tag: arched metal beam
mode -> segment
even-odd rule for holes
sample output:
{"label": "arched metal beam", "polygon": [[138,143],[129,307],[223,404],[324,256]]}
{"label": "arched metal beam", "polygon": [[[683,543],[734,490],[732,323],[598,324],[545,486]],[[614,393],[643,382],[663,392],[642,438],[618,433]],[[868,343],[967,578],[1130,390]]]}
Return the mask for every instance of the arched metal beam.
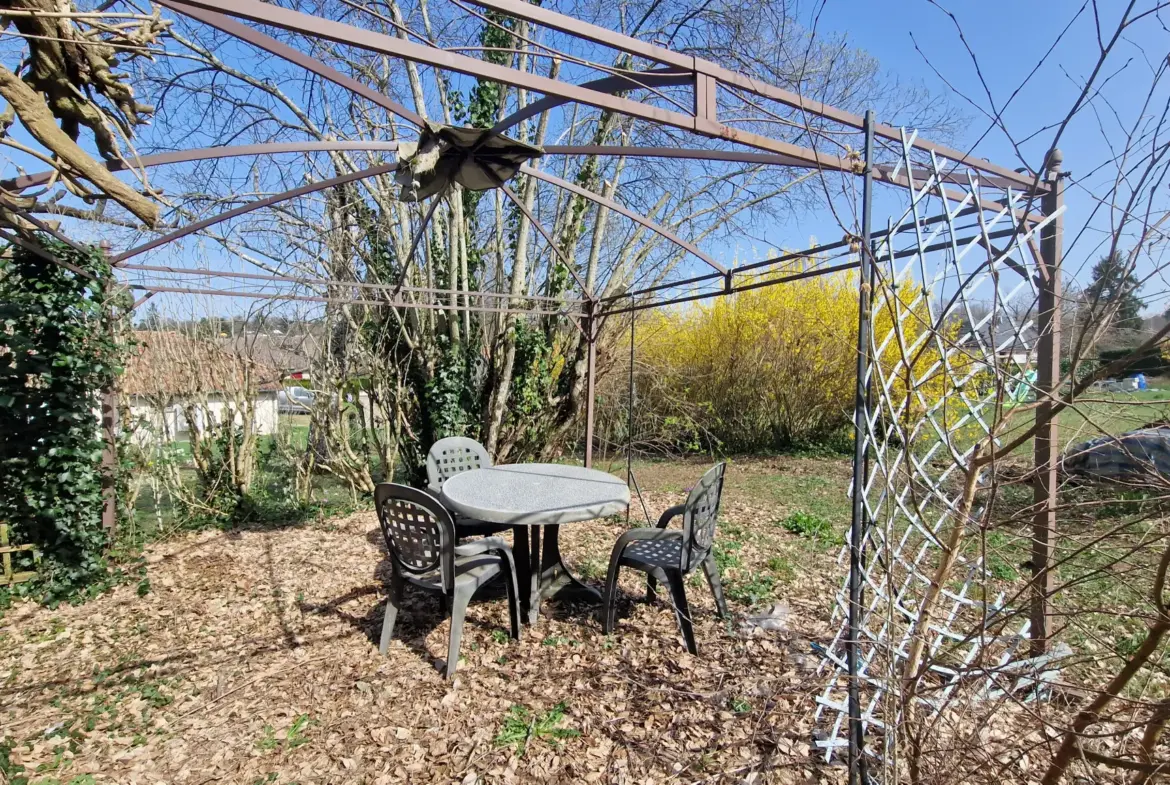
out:
{"label": "arched metal beam", "polygon": [[[132,162],[113,160],[102,162],[111,171],[122,171],[137,166],[142,168],[201,160],[252,155],[324,151],[396,151],[400,143],[393,141],[303,141],[203,148],[141,156]],[[803,162],[781,154],[739,150],[716,150],[695,148],[647,147],[621,145],[548,145],[543,148],[546,155],[585,155],[607,157],[634,157],[678,159],[736,163],[753,163],[804,168]],[[18,191],[47,183],[55,172],[51,170],[0,181],[0,187],[8,191]],[[892,178],[893,166],[875,165],[875,176],[880,180],[905,186],[909,184],[900,174],[897,183]],[[964,184],[968,182],[965,173],[954,172],[945,177],[946,182]],[[999,177],[980,177],[981,181],[996,187],[1005,187],[1009,184]]]}
{"label": "arched metal beam", "polygon": [[[538,75],[314,16],[256,0],[161,0],[161,4],[180,12],[204,10],[223,13],[319,38],[518,87],[549,95],[557,95],[572,101],[716,138],[790,156],[809,168],[849,172],[855,171],[853,162],[840,157],[721,124],[714,119],[713,85],[706,80],[703,87],[697,84],[696,93],[710,100],[697,100],[695,115],[660,108]],[[254,36],[242,30],[243,40],[254,40]],[[208,21],[218,27],[221,21]],[[703,82],[702,73],[695,78]]]}
{"label": "arched metal beam", "polygon": [[383,164],[325,180],[308,184],[242,205],[236,208],[190,224],[170,233],[128,250],[112,258],[114,266],[125,260],[227,220],[267,206],[338,185],[389,172],[396,168],[396,164]]}
{"label": "arched metal beam", "polygon": [[[248,145],[202,148],[143,156],[134,161],[134,165],[144,168],[195,161],[255,155],[331,151],[396,151],[400,143],[392,141],[311,141],[264,143]],[[578,154],[611,156],[656,157],[786,165],[794,165],[784,156],[764,152],[706,150],[702,149],[588,145],[551,145],[545,148],[547,154]],[[605,197],[525,165],[522,171],[609,208],[643,225],[691,253],[719,272],[727,270],[696,247],[657,224]],[[115,263],[240,214],[338,184],[330,180],[275,195],[181,229],[115,257]],[[19,190],[48,182],[52,172],[45,171],[1,183],[7,190]],[[1002,204],[989,200],[980,200],[980,207],[998,212],[1004,208]],[[104,163],[112,172],[128,168],[127,162],[113,160]],[[1022,218],[1034,222],[1042,220],[1042,215],[1028,214]],[[346,175],[345,183],[368,175]],[[878,179],[888,179],[888,173],[877,171]],[[379,175],[385,170],[363,170]]]}
{"label": "arched metal beam", "polygon": [[689,252],[719,272],[726,274],[728,270],[692,244],[680,238],[664,227],[632,211],[613,200],[555,176],[533,168],[526,164],[521,167],[521,172],[562,188],[606,207],[647,228]]}

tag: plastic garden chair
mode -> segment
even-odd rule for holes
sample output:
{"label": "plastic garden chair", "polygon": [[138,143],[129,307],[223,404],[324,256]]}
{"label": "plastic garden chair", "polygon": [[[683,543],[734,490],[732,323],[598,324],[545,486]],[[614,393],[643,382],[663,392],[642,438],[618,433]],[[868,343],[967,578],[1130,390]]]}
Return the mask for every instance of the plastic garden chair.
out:
{"label": "plastic garden chair", "polygon": [[[603,599],[602,614],[603,633],[610,634],[616,618],[614,604],[618,574],[621,567],[629,567],[647,573],[647,602],[653,601],[658,581],[669,587],[678,623],[688,651],[697,654],[692,622],[684,587],[686,576],[699,566],[703,569],[714,597],[719,618],[727,617],[727,609],[712,548],[724,478],[725,464],[721,463],[707,471],[691,491],[685,504],[674,506],[664,512],[655,528],[642,528],[629,530],[620,536],[612,552]],[[672,519],[682,514],[682,530],[667,529]]]}
{"label": "plastic garden chair", "polygon": [[380,525],[391,560],[392,572],[380,642],[380,653],[386,654],[404,594],[405,582],[440,595],[442,608],[450,608],[451,622],[446,677],[450,679],[456,670],[466,609],[475,592],[498,576],[504,575],[509,606],[511,635],[514,640],[520,638],[520,606],[516,572],[511,548],[501,538],[487,537],[456,545],[455,528],[449,513],[429,493],[398,484],[382,483],[376,486],[374,496]]}
{"label": "plastic garden chair", "polygon": [[[434,443],[428,452],[427,460],[428,489],[437,499],[444,481],[457,474],[474,469],[492,467],[492,460],[485,447],[475,440],[465,437],[447,437]],[[506,526],[486,522],[454,514],[456,533],[460,539],[471,536],[490,534],[505,530]]]}

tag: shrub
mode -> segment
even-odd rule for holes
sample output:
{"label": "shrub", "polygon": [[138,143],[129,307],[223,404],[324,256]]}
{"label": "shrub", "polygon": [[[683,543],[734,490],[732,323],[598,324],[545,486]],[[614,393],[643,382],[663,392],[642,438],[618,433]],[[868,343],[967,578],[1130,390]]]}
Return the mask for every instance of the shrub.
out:
{"label": "shrub", "polygon": [[834,535],[831,524],[825,519],[813,514],[798,511],[793,513],[781,523],[784,529],[793,534],[814,539],[830,539]]}
{"label": "shrub", "polygon": [[[840,449],[848,446],[855,388],[857,323],[857,275],[836,274],[750,290],[675,312],[658,312],[641,318],[638,324],[638,417],[656,412],[661,423],[682,421],[680,447],[701,432],[692,423],[704,422],[709,432],[706,442],[719,444],[728,451],[789,450],[831,444]],[[894,398],[905,400],[906,383],[899,359],[904,351],[916,378],[929,377],[908,403],[911,415],[939,400],[947,384],[939,362],[940,348],[958,332],[958,324],[943,329],[944,341],[925,340],[929,322],[917,288],[909,283],[879,291],[874,304],[874,334],[881,339],[891,333],[898,312],[900,339],[883,343],[879,361],[891,382]],[[960,357],[950,357],[951,376]],[[623,422],[621,414],[613,414],[613,421]]]}

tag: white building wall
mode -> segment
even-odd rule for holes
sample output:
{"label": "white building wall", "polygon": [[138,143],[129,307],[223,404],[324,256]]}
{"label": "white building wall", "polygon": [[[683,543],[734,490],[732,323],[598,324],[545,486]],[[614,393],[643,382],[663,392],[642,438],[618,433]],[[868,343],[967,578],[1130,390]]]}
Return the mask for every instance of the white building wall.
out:
{"label": "white building wall", "polygon": [[[157,437],[173,438],[187,436],[188,423],[180,403],[171,404],[162,411],[135,395],[130,402],[130,416],[142,425],[135,430],[134,437],[141,443],[147,443]],[[266,391],[259,394],[253,405],[252,425],[257,435],[274,435],[278,430],[278,407],[275,393]],[[213,422],[219,422],[230,408],[222,397],[210,396],[205,406],[199,405],[195,411],[195,427],[200,433],[205,429],[207,422],[205,417]],[[242,416],[238,411],[234,413],[236,424],[242,424]]]}

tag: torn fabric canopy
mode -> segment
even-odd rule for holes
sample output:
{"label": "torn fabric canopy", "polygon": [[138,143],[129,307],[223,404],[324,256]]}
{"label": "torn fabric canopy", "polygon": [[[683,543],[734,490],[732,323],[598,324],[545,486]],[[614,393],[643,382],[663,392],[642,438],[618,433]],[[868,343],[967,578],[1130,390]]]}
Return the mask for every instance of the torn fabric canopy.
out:
{"label": "torn fabric canopy", "polygon": [[399,147],[395,179],[402,186],[399,197],[402,201],[420,201],[443,191],[453,182],[470,190],[479,191],[494,188],[514,177],[525,161],[543,156],[543,149],[485,129],[449,126],[428,122],[417,143],[402,143]]}

